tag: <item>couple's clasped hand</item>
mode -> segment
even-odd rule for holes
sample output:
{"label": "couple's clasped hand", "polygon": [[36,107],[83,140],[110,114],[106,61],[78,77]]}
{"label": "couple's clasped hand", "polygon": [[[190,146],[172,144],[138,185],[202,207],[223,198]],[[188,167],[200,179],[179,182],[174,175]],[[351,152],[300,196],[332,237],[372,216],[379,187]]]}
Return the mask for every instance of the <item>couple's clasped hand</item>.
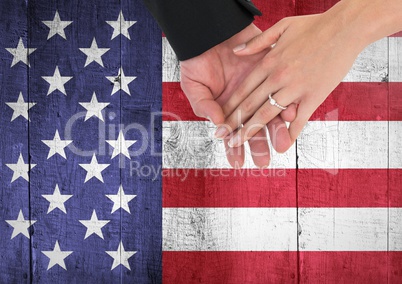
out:
{"label": "couple's clasped hand", "polygon": [[[267,166],[270,161],[270,154],[266,132],[267,128],[274,149],[279,152],[284,152],[291,147],[312,114],[344,77],[358,55],[368,43],[358,36],[352,28],[345,28],[335,8],[322,14],[285,18],[263,33],[252,24],[234,36],[197,57],[181,62],[181,85],[196,115],[210,119],[218,127],[215,136],[223,139],[230,164],[235,167],[241,167],[244,161],[244,143],[248,141],[254,163],[259,167]],[[286,106],[286,111],[272,104],[269,95],[281,106]],[[285,122],[290,123],[288,127]]]}

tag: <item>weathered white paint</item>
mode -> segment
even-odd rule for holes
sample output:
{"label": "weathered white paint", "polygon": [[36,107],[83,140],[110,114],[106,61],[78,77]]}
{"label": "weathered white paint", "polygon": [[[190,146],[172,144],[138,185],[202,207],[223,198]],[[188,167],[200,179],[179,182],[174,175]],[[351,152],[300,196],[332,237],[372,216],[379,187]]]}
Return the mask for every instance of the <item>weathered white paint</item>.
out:
{"label": "weathered white paint", "polygon": [[[290,251],[297,251],[297,233],[300,251],[387,251],[402,251],[402,208],[298,208],[265,208],[163,208],[163,250],[168,251]],[[387,235],[388,227],[389,218],[389,236]],[[299,225],[297,226],[297,213]]]}
{"label": "weathered white paint", "polygon": [[[357,169],[366,168],[379,168],[384,169],[388,168],[388,121],[311,121],[307,125],[298,139],[297,146],[297,152],[299,156],[298,164],[300,168],[350,169],[351,168]],[[402,161],[393,165],[397,168],[402,167]],[[401,125],[402,121],[397,124]]]}
{"label": "weathered white paint", "polygon": [[299,223],[302,231],[299,237],[299,249],[303,251],[387,251],[388,208],[299,208]]}
{"label": "weathered white paint", "polygon": [[295,208],[163,208],[163,250],[178,251],[267,251],[293,251],[297,249],[297,235],[296,212]]}
{"label": "weathered white paint", "polygon": [[[231,168],[226,156],[223,141],[218,139],[214,138],[214,133],[216,128],[211,122],[199,121],[163,121],[163,144],[162,148],[163,158],[163,168]],[[271,163],[270,168],[295,168],[296,162],[295,145],[283,155],[271,150]],[[246,154],[244,168],[256,168],[252,160],[248,144],[246,142],[245,149]]]}
{"label": "weathered white paint", "polygon": [[[388,38],[384,38],[368,46],[358,57],[346,77],[344,78],[343,82],[379,82],[386,81],[388,77]],[[162,39],[162,62],[163,82],[180,82],[180,73],[179,62],[170,45],[164,36]],[[402,64],[394,61],[394,63],[397,68],[401,68]],[[401,81],[400,76],[398,81]]]}
{"label": "weathered white paint", "polygon": [[389,81],[392,82],[402,82],[402,37],[393,37],[389,38]]}
{"label": "weathered white paint", "polygon": [[[383,121],[311,121],[307,125],[297,141],[297,149],[299,168],[347,169],[378,168],[382,169],[391,168],[402,169],[402,121],[393,122]],[[213,137],[215,127],[211,122],[195,121],[163,121],[163,168],[230,168],[226,158],[225,149],[222,141]],[[272,150],[271,159],[271,168],[281,168],[294,169],[296,165],[296,151],[294,146],[284,154],[279,154]],[[246,143],[246,160],[244,168],[254,168],[249,148]],[[390,152],[390,161],[388,161],[388,148]]]}
{"label": "weathered white paint", "polygon": [[178,59],[173,50],[166,37],[162,37],[162,82],[179,82],[180,80],[180,67]]}
{"label": "weathered white paint", "polygon": [[373,43],[367,47],[361,52],[346,76],[343,80],[343,82],[383,82],[388,80],[388,38],[385,38]]}
{"label": "weathered white paint", "polygon": [[402,251],[402,212],[401,208],[389,208],[389,250],[392,251]]}

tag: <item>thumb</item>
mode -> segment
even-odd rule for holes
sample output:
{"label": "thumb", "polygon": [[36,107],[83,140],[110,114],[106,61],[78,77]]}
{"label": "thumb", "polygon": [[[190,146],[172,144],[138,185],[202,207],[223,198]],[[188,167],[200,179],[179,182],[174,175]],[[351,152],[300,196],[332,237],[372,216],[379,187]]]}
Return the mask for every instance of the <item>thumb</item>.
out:
{"label": "thumb", "polygon": [[224,123],[225,117],[222,108],[215,100],[210,90],[207,86],[198,83],[192,82],[187,84],[182,82],[181,86],[186,96],[189,101],[195,115],[201,117],[208,119],[216,125]]}
{"label": "thumb", "polygon": [[241,56],[250,55],[258,53],[266,49],[271,47],[272,45],[276,43],[286,29],[288,27],[289,23],[288,19],[283,19],[276,24],[259,35],[253,38],[249,41],[240,45],[236,46],[233,51],[236,55]]}

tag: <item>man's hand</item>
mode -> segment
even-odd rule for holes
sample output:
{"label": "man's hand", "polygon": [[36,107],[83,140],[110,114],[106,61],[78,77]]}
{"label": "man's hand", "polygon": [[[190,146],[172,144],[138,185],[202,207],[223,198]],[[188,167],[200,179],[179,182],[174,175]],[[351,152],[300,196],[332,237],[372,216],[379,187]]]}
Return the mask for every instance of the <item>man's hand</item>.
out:
{"label": "man's hand", "polygon": [[[269,50],[267,49],[249,56],[238,56],[233,53],[233,48],[241,43],[246,42],[262,33],[256,26],[252,24],[231,38],[200,55],[194,58],[181,62],[181,86],[189,101],[195,114],[200,117],[208,118],[216,125],[222,124],[229,113],[225,113],[222,108],[234,93],[242,82]],[[291,141],[284,120],[289,121],[293,121],[296,113],[296,106],[292,105],[273,120],[268,126],[274,147],[280,144],[279,150],[290,145]],[[260,167],[268,166],[270,160],[270,156],[265,127],[258,130],[249,141],[251,153],[255,164]],[[234,167],[238,168],[242,166],[244,162],[244,146],[233,148],[228,147],[227,143],[230,137],[225,137],[224,142],[229,163]]]}

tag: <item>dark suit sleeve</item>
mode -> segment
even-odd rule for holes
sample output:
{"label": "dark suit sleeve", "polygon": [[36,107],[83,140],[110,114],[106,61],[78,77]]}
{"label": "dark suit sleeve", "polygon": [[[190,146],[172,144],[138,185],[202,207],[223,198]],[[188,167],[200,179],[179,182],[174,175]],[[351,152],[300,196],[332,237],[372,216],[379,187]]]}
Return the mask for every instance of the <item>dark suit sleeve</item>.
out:
{"label": "dark suit sleeve", "polygon": [[165,34],[170,44],[180,60],[185,60],[201,54],[216,45],[224,41],[242,30],[254,21],[254,15],[261,15],[260,11],[255,7],[251,0],[143,0]]}

